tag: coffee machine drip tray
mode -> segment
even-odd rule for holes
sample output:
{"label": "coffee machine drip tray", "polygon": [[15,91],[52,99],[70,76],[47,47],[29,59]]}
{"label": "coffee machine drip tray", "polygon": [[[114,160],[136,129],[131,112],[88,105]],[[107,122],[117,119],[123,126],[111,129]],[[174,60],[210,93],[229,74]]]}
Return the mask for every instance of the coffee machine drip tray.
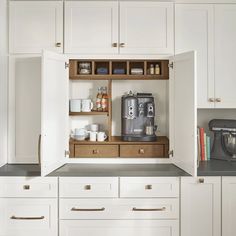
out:
{"label": "coffee machine drip tray", "polygon": [[157,141],[157,136],[155,135],[139,135],[141,136],[137,135],[123,135],[122,138],[123,141],[138,142],[152,142]]}

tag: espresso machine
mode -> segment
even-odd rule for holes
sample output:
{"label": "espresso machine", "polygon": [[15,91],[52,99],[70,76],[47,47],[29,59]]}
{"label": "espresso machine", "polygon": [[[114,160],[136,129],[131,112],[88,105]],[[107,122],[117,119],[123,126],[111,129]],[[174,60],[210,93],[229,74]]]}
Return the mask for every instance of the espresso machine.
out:
{"label": "espresso machine", "polygon": [[209,129],[214,132],[214,140],[213,145],[211,151],[211,158],[214,159],[224,160],[231,161],[236,161],[236,120],[216,119],[209,121]]}
{"label": "espresso machine", "polygon": [[122,141],[142,141],[147,142],[156,141],[157,137],[155,134],[157,127],[154,122],[155,118],[155,107],[154,98],[151,93],[140,93],[134,94],[130,91],[127,95],[122,96],[121,107],[122,130],[121,131]]}

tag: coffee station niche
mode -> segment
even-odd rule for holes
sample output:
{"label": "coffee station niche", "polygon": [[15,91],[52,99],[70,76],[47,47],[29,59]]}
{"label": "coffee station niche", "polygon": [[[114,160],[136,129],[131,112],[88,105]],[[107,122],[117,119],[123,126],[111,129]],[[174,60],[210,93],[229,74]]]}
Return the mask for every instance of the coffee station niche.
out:
{"label": "coffee station niche", "polygon": [[[70,124],[70,158],[105,158],[109,157],[114,158],[118,157],[123,158],[168,158],[169,143],[168,134],[168,114],[168,96],[167,92],[169,76],[168,60],[81,60],[73,59],[69,61],[70,67],[69,73],[70,85],[70,106],[69,110]],[[105,97],[101,95],[102,91]]]}

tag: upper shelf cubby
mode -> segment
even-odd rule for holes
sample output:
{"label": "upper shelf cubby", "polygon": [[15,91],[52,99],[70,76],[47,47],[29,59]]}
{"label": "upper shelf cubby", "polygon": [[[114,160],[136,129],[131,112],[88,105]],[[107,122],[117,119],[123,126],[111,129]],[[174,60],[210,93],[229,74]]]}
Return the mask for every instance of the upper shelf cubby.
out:
{"label": "upper shelf cubby", "polygon": [[70,80],[169,80],[169,75],[168,60],[76,60],[72,59],[74,60],[70,60]]}

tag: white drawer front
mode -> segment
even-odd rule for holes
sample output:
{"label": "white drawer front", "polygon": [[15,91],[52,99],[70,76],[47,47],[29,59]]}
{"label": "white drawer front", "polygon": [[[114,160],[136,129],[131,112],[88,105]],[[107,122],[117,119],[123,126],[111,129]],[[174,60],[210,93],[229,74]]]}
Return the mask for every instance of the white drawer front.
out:
{"label": "white drawer front", "polygon": [[179,196],[179,178],[177,177],[125,177],[121,177],[120,180],[120,197],[127,198],[144,198],[163,197],[178,198]]}
{"label": "white drawer front", "polygon": [[58,196],[58,190],[57,177],[43,177],[45,178],[37,177],[32,178],[26,177],[0,177],[0,197],[33,197],[38,198],[45,197],[49,198]]}
{"label": "white drawer front", "polygon": [[2,198],[0,201],[0,236],[57,236],[57,200],[55,199],[12,199]]}
{"label": "white drawer front", "polygon": [[60,219],[124,219],[179,219],[179,203],[178,199],[172,199],[174,198],[170,199],[89,199],[91,200],[83,199],[60,199]]}
{"label": "white drawer front", "polygon": [[139,220],[108,220],[110,221],[102,220],[90,220],[92,221],[84,220],[60,220],[60,236],[104,236],[164,236],[179,236],[179,228],[178,224],[179,224],[177,220],[151,220],[147,221]]}
{"label": "white drawer front", "polygon": [[98,178],[92,177],[61,177],[60,179],[59,177],[60,189],[60,194],[59,194],[62,199],[63,197],[70,198],[76,197],[80,198],[101,198],[99,197],[108,198],[113,198],[118,197],[118,178],[116,177],[96,177]]}

